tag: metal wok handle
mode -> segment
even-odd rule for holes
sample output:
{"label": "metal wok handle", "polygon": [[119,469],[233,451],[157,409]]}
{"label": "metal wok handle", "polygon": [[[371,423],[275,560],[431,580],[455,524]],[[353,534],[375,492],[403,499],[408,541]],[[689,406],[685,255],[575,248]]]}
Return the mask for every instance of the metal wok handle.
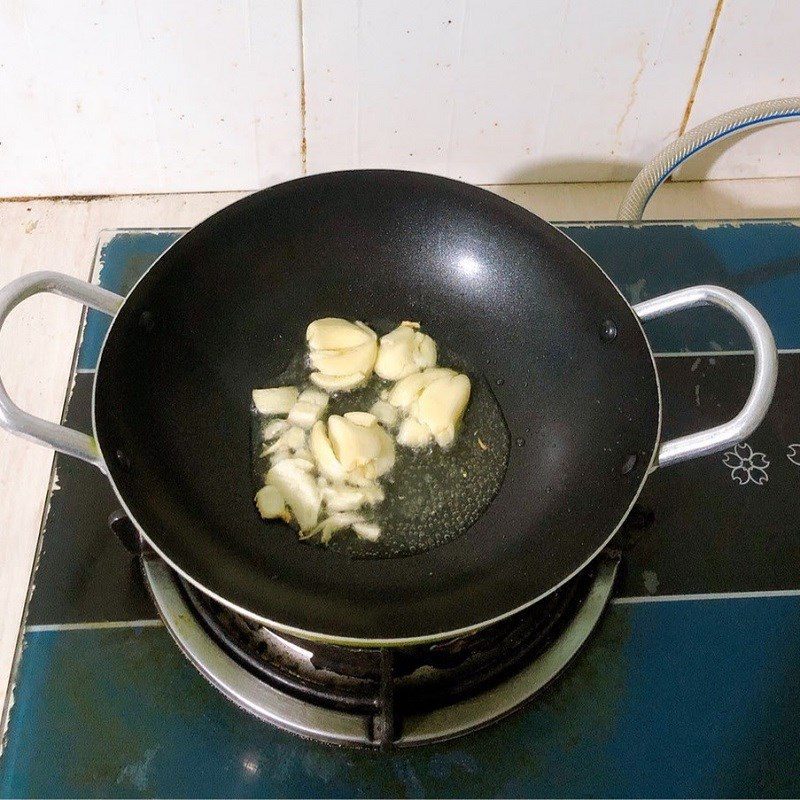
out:
{"label": "metal wok handle", "polygon": [[722,450],[743,440],[758,427],[768,410],[776,384],[778,364],[776,345],[770,328],[758,310],[744,298],[724,288],[711,285],[701,285],[680,290],[637,304],[632,308],[642,321],[656,318],[676,311],[699,306],[717,305],[727,311],[743,325],[753,345],[755,361],[754,378],[749,396],[743,408],[732,420],[707,430],[679,437],[661,444],[657,456],[657,466],[664,466]]}
{"label": "metal wok handle", "polygon": [[[125,299],[100,287],[58,272],[40,271],[23,276],[13,281],[0,290],[0,328],[4,323],[9,313],[21,302],[37,293],[48,292],[72,299],[112,316],[116,314]],[[89,462],[104,471],[104,464],[96,440],[92,436],[34,416],[22,410],[12,401],[0,378],[0,426],[22,437]]]}

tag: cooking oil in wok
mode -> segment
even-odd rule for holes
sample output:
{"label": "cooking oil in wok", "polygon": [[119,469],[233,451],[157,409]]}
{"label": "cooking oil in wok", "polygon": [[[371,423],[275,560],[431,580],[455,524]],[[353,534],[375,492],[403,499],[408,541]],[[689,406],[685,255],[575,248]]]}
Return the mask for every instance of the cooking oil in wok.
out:
{"label": "cooking oil in wok", "polygon": [[[499,490],[506,470],[511,443],[510,435],[498,403],[487,380],[469,363],[438,341],[438,366],[448,367],[468,375],[472,386],[470,400],[453,444],[445,450],[435,444],[416,450],[397,445],[395,466],[379,480],[385,494],[385,500],[374,508],[366,507],[360,512],[367,520],[380,525],[382,535],[375,541],[360,540],[351,529],[337,532],[327,545],[319,545],[319,536],[303,540],[304,545],[327,547],[331,551],[358,558],[382,558],[417,553],[445,543],[464,533],[481,515]],[[331,396],[326,415],[368,410],[392,384],[373,375],[368,383],[348,393],[343,392]],[[294,385],[306,389],[309,371],[304,341],[285,371],[270,382],[271,386]],[[262,456],[261,430],[265,419],[253,412],[252,427],[254,492],[263,485],[263,477],[269,467],[269,459]],[[380,335],[392,329],[394,325],[369,324]],[[265,536],[270,529],[265,522]]]}

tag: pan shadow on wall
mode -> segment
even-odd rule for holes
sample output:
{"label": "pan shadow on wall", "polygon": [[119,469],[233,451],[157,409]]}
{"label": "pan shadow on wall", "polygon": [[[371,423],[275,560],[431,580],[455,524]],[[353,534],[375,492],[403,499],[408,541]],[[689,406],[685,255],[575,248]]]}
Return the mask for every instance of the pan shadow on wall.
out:
{"label": "pan shadow on wall", "polygon": [[[589,159],[546,159],[540,162],[524,164],[503,176],[502,182],[510,184],[565,183],[587,184],[587,193],[591,183],[619,183],[619,197],[614,199],[612,213],[607,212],[603,215],[607,219],[615,218],[618,205],[624,197],[630,183],[645,164],[633,161]],[[695,195],[695,202],[701,202],[706,209],[730,209],[732,204],[731,194],[725,191],[726,180],[707,180],[708,173],[727,148],[746,137],[758,134],[758,129],[737,134],[710,147],[692,161],[691,181],[676,181],[676,183],[704,183],[699,195]],[[779,185],[776,181],[776,191],[774,199],[767,204],[745,200],[736,204],[736,214],[728,213],[722,216],[741,218],[795,218],[800,216],[800,209],[797,204],[781,198]],[[667,219],[678,216],[661,207],[655,214],[654,207],[658,200],[658,194],[645,213],[644,219]],[[671,176],[667,182],[674,182]]]}
{"label": "pan shadow on wall", "polygon": [[613,182],[628,183],[636,176],[643,165],[630,160],[604,159],[546,159],[524,162],[515,169],[503,176],[503,182],[518,184],[543,183],[600,183]]}

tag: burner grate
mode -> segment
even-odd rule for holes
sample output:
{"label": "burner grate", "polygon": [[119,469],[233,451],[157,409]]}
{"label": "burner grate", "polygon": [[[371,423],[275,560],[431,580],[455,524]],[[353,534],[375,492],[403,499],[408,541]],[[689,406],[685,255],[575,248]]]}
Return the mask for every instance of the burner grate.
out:
{"label": "burner grate", "polygon": [[587,597],[597,577],[596,563],[532,607],[479,631],[442,642],[396,648],[354,648],[312,642],[276,632],[242,617],[181,581],[181,591],[194,614],[211,637],[237,664],[274,688],[315,706],[365,716],[374,744],[387,748],[402,736],[404,719],[456,704],[494,688],[540,656],[564,632]]}

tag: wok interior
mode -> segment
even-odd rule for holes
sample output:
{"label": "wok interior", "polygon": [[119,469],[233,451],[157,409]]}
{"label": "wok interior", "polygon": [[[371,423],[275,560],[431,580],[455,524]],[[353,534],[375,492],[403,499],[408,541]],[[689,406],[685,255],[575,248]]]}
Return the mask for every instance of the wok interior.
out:
{"label": "wok interior", "polygon": [[[139,283],[114,322],[98,368],[95,415],[98,439],[120,496],[153,545],[191,579],[220,598],[258,616],[302,630],[359,639],[392,638],[457,629],[506,612],[556,586],[600,547],[628,508],[644,474],[658,434],[658,394],[649,351],[637,322],[616,290],[582,252],[557,231],[515,205],[462,183],[413,173],[358,171],[315,176],[274,187],[225,209],[183,237]],[[496,393],[513,438],[524,435],[525,447],[513,448],[504,484],[492,505],[463,538],[406,558],[359,560],[301,545],[290,528],[261,521],[252,503],[249,410],[251,388],[267,384],[285,368],[309,321],[322,317],[422,321],[427,333],[504,383]],[[619,333],[611,344],[597,334],[605,319],[615,320]],[[619,466],[631,452],[639,458],[632,472],[622,477]]]}

